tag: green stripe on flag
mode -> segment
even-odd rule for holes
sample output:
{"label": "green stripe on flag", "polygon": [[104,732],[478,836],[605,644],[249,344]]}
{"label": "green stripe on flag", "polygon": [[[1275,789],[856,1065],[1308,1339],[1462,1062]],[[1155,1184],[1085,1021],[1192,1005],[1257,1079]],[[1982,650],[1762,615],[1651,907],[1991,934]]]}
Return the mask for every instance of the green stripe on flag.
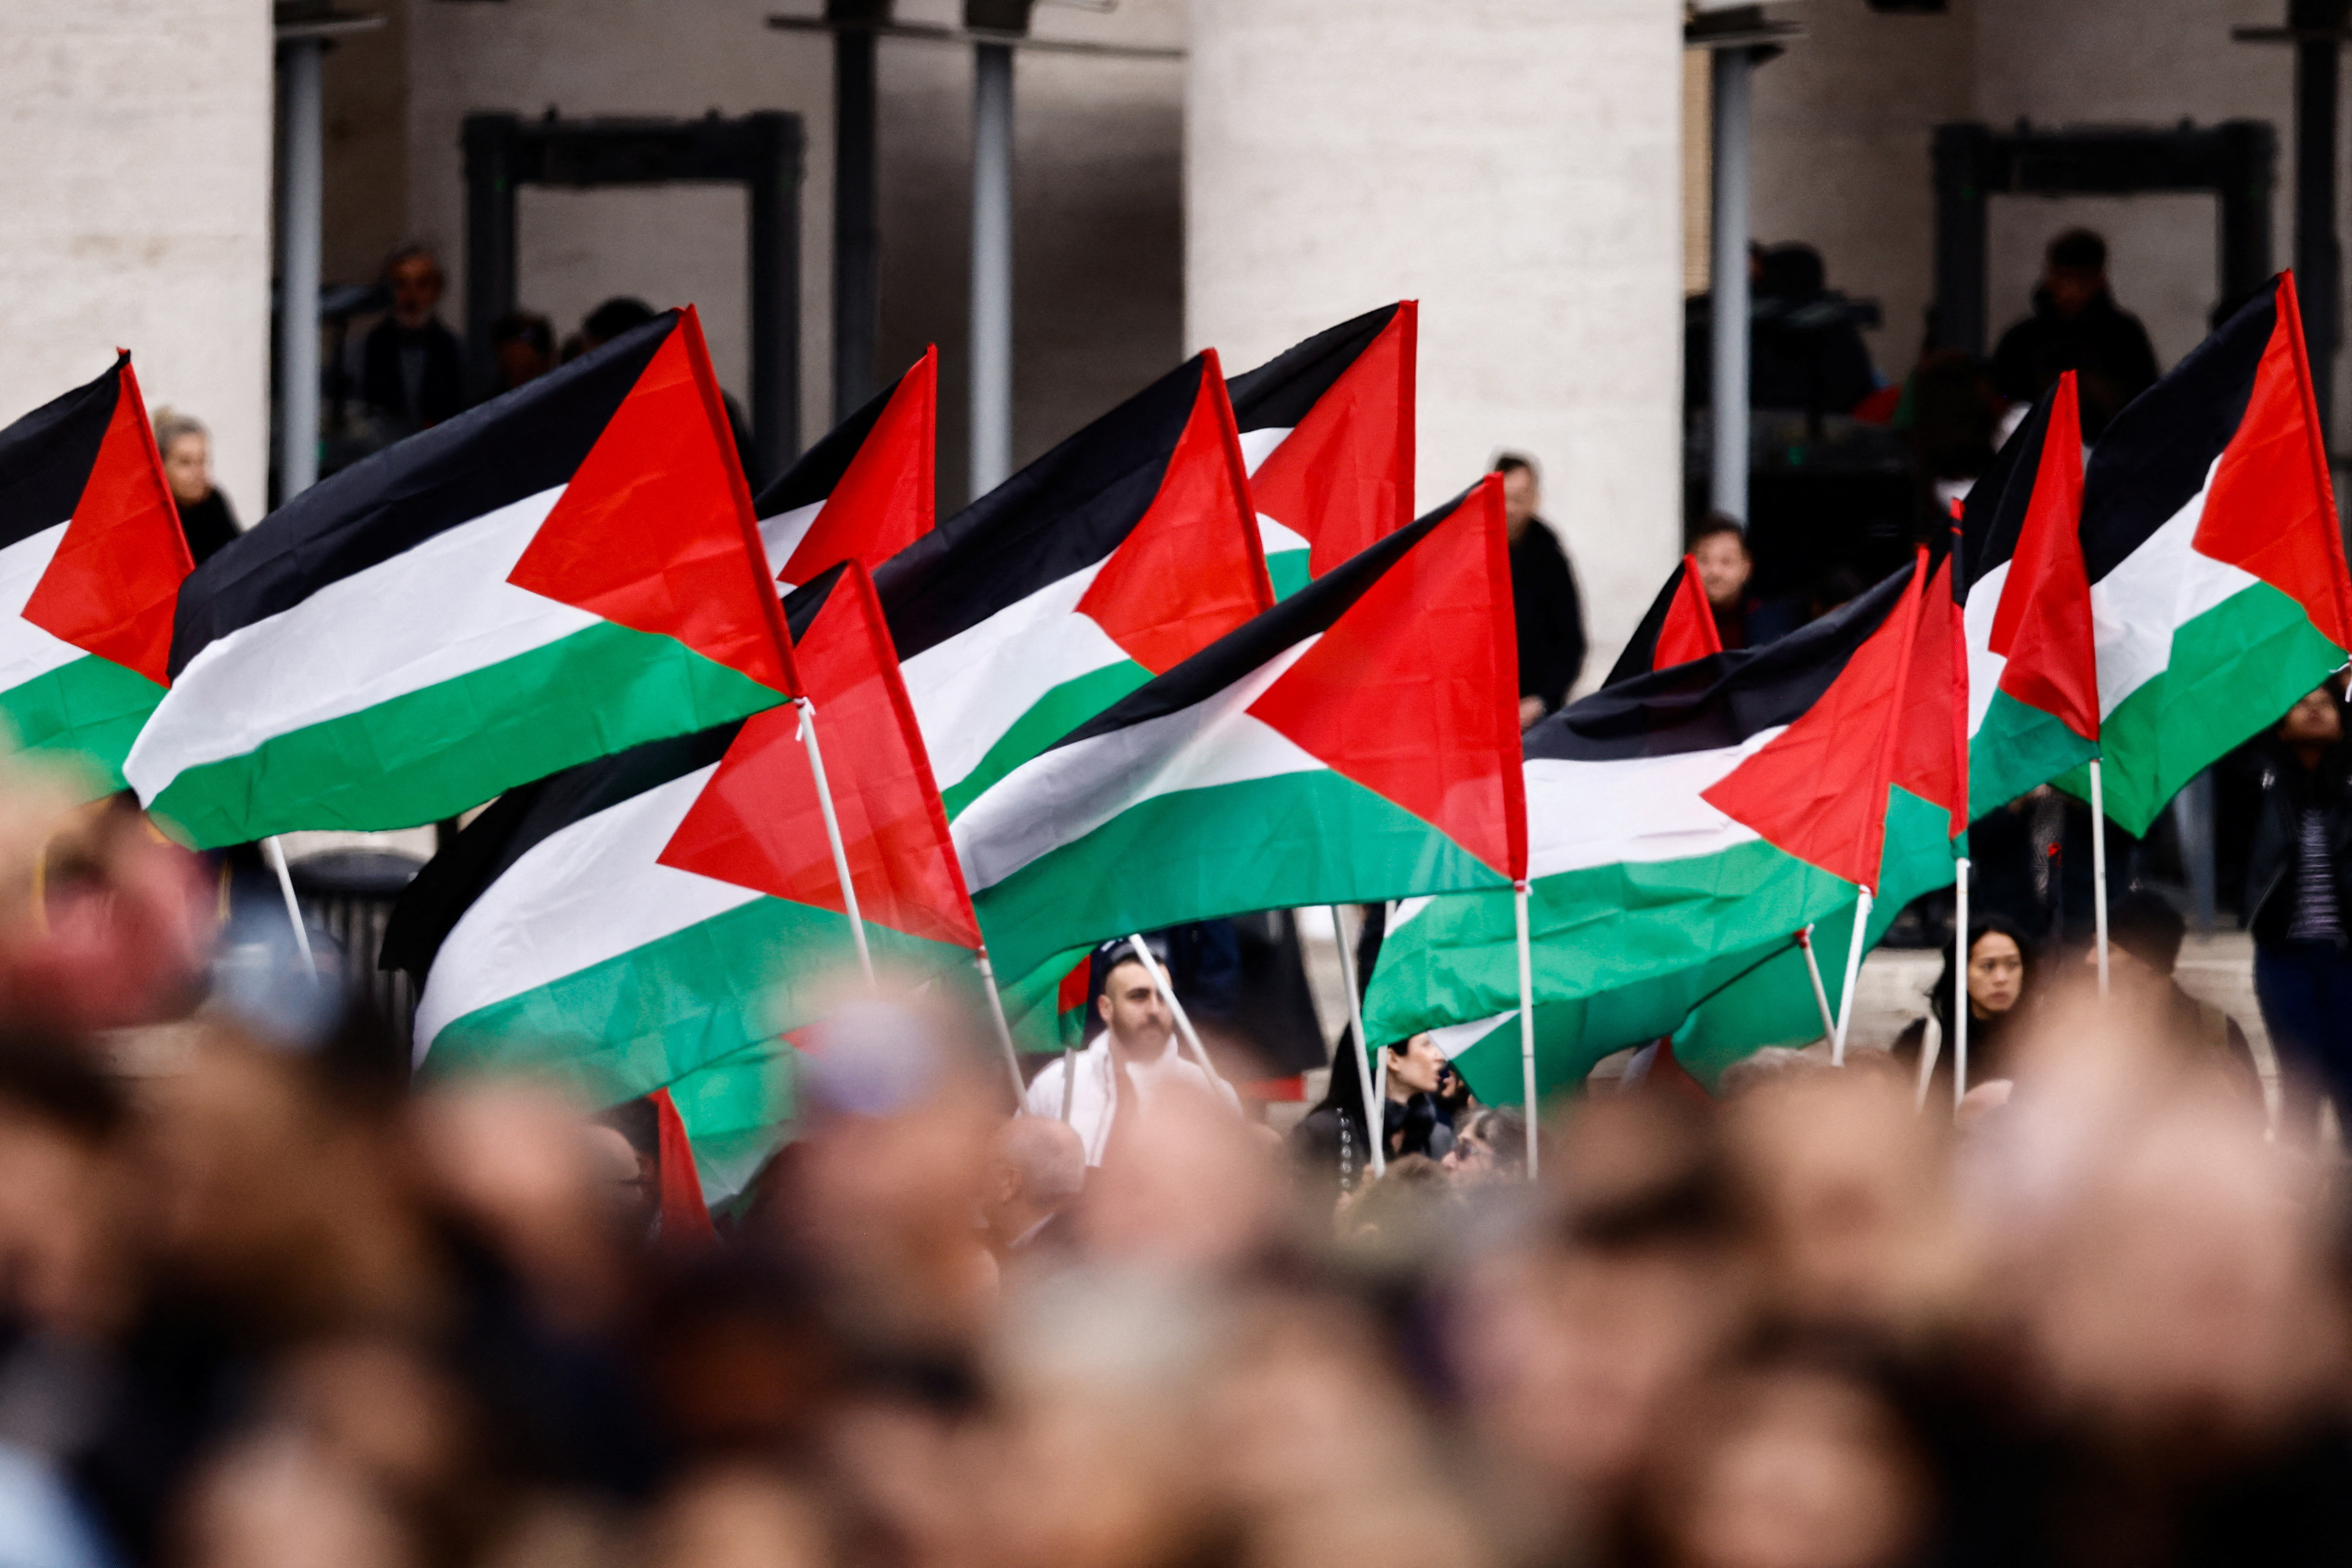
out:
{"label": "green stripe on flag", "polygon": [[97,656],[84,656],[0,693],[0,714],[26,750],[79,753],[102,774],[105,793],[124,788],[121,766],[137,735],[166,689],[131,669]]}
{"label": "green stripe on flag", "polygon": [[1265,560],[1273,593],[1276,603],[1286,598],[1311,582],[1311,550],[1289,550],[1268,552]]}
{"label": "green stripe on flag", "polygon": [[[2345,663],[2346,655],[2314,628],[2301,605],[2268,584],[2255,584],[2175,629],[2167,668],[2128,694],[2101,722],[2105,805],[2107,816],[2135,836],[2143,835],[2179,790],[2205,767],[2275,720]],[[2087,773],[2078,768],[2057,782],[2070,793],[2087,798]]]}
{"label": "green stripe on flag", "polygon": [[1151,671],[1131,660],[1122,660],[1088,672],[1054,687],[1021,715],[992,744],[971,772],[940,792],[946,815],[952,820],[976,797],[1021,765],[1152,679]]}
{"label": "green stripe on flag", "polygon": [[1977,820],[2083,763],[2098,752],[2097,743],[2075,733],[2056,717],[1996,689],[1982,723],[1969,741],[1969,819]]}
{"label": "green stripe on flag", "polygon": [[793,1078],[796,1052],[782,1040],[770,1037],[684,1076],[667,1086],[693,1147],[706,1201],[716,1206],[741,1190],[767,1159],[786,1141],[787,1126],[794,1112]]}
{"label": "green stripe on flag", "polygon": [[1495,888],[1504,879],[1429,824],[1335,772],[1317,769],[1147,797],[1079,839],[1052,850],[973,897],[991,953],[1008,972],[1025,973],[1055,954],[1122,934],[1255,910],[1382,899],[1399,889]]}
{"label": "green stripe on flag", "polygon": [[392,829],[432,822],[472,808],[508,787],[649,740],[707,729],[780,704],[781,694],[668,638],[603,622],[523,654],[338,718],[271,737],[254,752],[182,771],[150,804],[151,812],[175,823],[201,847],[237,843],[291,829]]}

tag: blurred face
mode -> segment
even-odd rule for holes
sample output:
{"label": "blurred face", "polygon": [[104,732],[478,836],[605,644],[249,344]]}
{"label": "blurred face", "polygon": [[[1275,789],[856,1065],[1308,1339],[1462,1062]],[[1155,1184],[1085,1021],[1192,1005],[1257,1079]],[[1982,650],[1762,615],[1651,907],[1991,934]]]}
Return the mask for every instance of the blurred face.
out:
{"label": "blurred face", "polygon": [[495,351],[500,388],[510,390],[547,374],[552,367],[550,357],[530,342],[519,338],[508,340],[498,344]]}
{"label": "blurred face", "polygon": [[593,1163],[597,1183],[619,1235],[640,1238],[648,1231],[659,1205],[658,1183],[649,1163],[641,1158],[624,1134],[613,1128],[600,1125],[588,1128],[589,1157]]}
{"label": "blurred face", "polygon": [[2044,287],[2058,311],[2070,318],[2078,314],[2107,287],[2103,270],[2053,267],[2045,272]]}
{"label": "blurred face", "polygon": [[202,433],[184,432],[175,437],[163,455],[167,481],[176,500],[184,505],[200,502],[211,492],[208,440]]}
{"label": "blurred face", "polygon": [[2323,686],[2300,700],[2288,712],[2278,727],[2278,737],[2288,744],[2325,746],[2342,739],[2341,708],[2331,687]]}
{"label": "blurred face", "polygon": [[1391,1098],[1402,1098],[1412,1093],[1434,1093],[1439,1087],[1445,1062],[1427,1033],[1414,1036],[1402,1046],[1388,1047],[1387,1081]]}
{"label": "blurred face", "polygon": [[1992,931],[1979,938],[1970,951],[1968,973],[1968,992],[1972,1009],[1979,1017],[2003,1014],[2014,1007],[2021,997],[2024,969],[2022,956],[2015,942],[2007,934]]}
{"label": "blurred face", "polygon": [[404,258],[389,270],[386,281],[392,296],[392,315],[401,326],[413,328],[421,326],[433,316],[442,295],[444,281],[436,263],[428,257],[420,255]]}
{"label": "blurred face", "polygon": [[1752,561],[1743,540],[1736,533],[1726,531],[1709,534],[1696,545],[1693,553],[1710,605],[1727,608],[1738,603],[1752,572]]}
{"label": "blurred face", "polygon": [[1503,490],[1508,536],[1515,541],[1522,536],[1538,511],[1541,498],[1539,482],[1531,469],[1517,468],[1504,475]]}
{"label": "blurred face", "polygon": [[1125,962],[1112,968],[1097,1005],[1117,1048],[1130,1057],[1155,1058],[1164,1050],[1173,1030],[1172,1014],[1140,962]]}

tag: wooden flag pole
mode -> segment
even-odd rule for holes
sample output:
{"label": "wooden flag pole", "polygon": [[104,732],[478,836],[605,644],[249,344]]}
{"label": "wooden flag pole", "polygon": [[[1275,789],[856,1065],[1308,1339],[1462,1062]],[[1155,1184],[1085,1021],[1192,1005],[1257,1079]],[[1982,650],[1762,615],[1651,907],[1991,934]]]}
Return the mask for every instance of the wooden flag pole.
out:
{"label": "wooden flag pole", "polygon": [[1856,981],[1864,946],[1866,929],[1874,900],[1873,891],[1866,886],[1860,889],[1852,939],[1843,972],[1843,988],[1832,1042],[1832,1065],[1843,1067],[1853,1011]]}
{"label": "wooden flag pole", "polygon": [[1238,1095],[1217,1071],[1208,1057],[1182,1004],[1174,992],[1171,983],[1139,933],[1128,938],[1131,951],[1144,966],[1171,1008],[1181,1037],[1212,1082],[1237,1102]]}
{"label": "wooden flag pole", "polygon": [[2095,893],[2095,933],[2098,989],[2103,997],[2108,994],[2110,977],[2107,883],[2103,780],[2100,758],[2094,756],[2088,763],[2093,841],[2093,861]]}
{"label": "wooden flag pole", "polygon": [[1797,934],[1797,942],[1803,952],[1811,984],[1823,1027],[1823,1039],[1832,1038],[1836,1032],[1836,1024],[1826,994],[1825,986],[1811,938],[1815,927],[1810,924]]}
{"label": "wooden flag pole", "polygon": [[877,989],[877,980],[850,868],[816,732],[814,703],[804,696],[794,700],[799,710],[799,730],[807,752],[835,867],[865,982],[869,991]]}
{"label": "wooden flag pole", "polygon": [[1385,1073],[1377,1086],[1371,1061],[1372,1052],[1363,1021],[1354,956],[1339,904],[1329,908],[1357,1048],[1352,1054],[1363,1097],[1367,1137],[1370,1144],[1370,1169],[1377,1180],[1385,1171]]}
{"label": "wooden flag pole", "polygon": [[273,835],[263,840],[266,853],[280,889],[297,946],[307,972],[312,980],[318,979],[318,968],[297,895],[290,879],[290,873],[279,837]]}
{"label": "wooden flag pole", "polygon": [[1515,911],[1519,990],[1519,1016],[1527,1145],[1527,1177],[1531,1184],[1538,1179],[1538,1110],[1533,1013],[1533,994],[1528,883],[1523,878],[1515,883]]}
{"label": "wooden flag pole", "polygon": [[1969,976],[1972,954],[1969,943],[1969,858],[1960,856],[1956,862],[1955,992],[1952,1025],[1955,1070],[1954,1106],[1956,1118],[1968,1087],[1969,1031],[1972,1005],[1969,993]]}
{"label": "wooden flag pole", "polygon": [[988,995],[997,1038],[1003,1051],[1013,1090],[1015,1117],[1025,1111],[1026,1087],[1021,1072],[1018,1054],[1013,1039],[990,959],[984,945],[973,951],[975,965]]}

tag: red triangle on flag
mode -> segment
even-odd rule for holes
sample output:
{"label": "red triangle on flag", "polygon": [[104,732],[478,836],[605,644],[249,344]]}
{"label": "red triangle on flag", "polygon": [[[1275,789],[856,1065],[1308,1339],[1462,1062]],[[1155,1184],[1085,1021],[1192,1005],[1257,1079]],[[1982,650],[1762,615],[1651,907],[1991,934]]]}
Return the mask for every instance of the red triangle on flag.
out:
{"label": "red triangle on flag", "polygon": [[1392,565],[1251,706],[1249,712],[1340,773],[1428,822],[1485,863],[1516,880],[1526,874],[1527,832],[1507,549],[1500,477],[1490,475],[1423,539]]}
{"label": "red triangle on flag", "polygon": [[[981,939],[941,807],[871,584],[861,563],[849,563],[796,648],[828,764],[828,779],[864,921],[920,938],[977,949]],[[659,858],[660,863],[816,908],[845,911],[795,706],[769,710],[749,719]]]}
{"label": "red triangle on flag", "polygon": [[1947,837],[1955,837],[1966,827],[1967,784],[1965,748],[1967,699],[1965,632],[1961,609],[1951,590],[1952,560],[1948,553],[1923,591],[1896,738],[1891,783],[1947,811],[1948,821]]}
{"label": "red triangle on flag", "polygon": [[1663,668],[1703,658],[1723,651],[1720,636],[1695,557],[1685,553],[1677,591],[1657,640],[1654,668]]}
{"label": "red triangle on flag", "polygon": [[1318,577],[1413,518],[1417,301],[1405,300],[1390,321],[1248,479],[1255,508],[1310,542],[1309,574]]}
{"label": "red triangle on flag", "polygon": [[126,353],[118,359],[116,403],[91,470],[57,552],[24,606],[23,618],[72,645],[139,673],[160,685],[169,685],[168,658],[179,586],[194,566],[130,361]]}
{"label": "red triangle on flag", "polygon": [[2276,284],[2274,328],[2259,363],[2249,403],[2209,482],[2192,547],[2200,553],[2237,566],[2302,604],[2315,628],[2339,648],[2352,649],[2352,594],[2301,328],[2294,279],[2287,273]]}
{"label": "red triangle on flag", "polygon": [[789,694],[800,690],[743,476],[695,311],[688,306],[644,370],[508,577],[510,583],[636,630],[667,637],[771,688]]}
{"label": "red triangle on flag", "polygon": [[2081,541],[2084,469],[2075,372],[2063,373],[2053,399],[2028,505],[1988,640],[1989,649],[2007,660],[1997,685],[2023,703],[2057,718],[2084,739],[2097,739],[2100,719],[2090,586]]}
{"label": "red triangle on flag", "polygon": [[1893,610],[1851,658],[1828,689],[1777,737],[1702,794],[1702,797],[1778,847],[1856,886],[1874,887],[1877,880],[1890,782],[1923,590],[1924,563],[1915,563],[1911,579]]}
{"label": "red triangle on flag", "polygon": [[1147,511],[1102,566],[1076,607],[1093,620],[1131,658],[1155,674],[1163,673],[1274,604],[1231,405],[1214,350],[1202,354],[1196,401]]}
{"label": "red triangle on flag", "polygon": [[702,1192],[689,1137],[667,1088],[655,1090],[649,1098],[656,1115],[660,1241],[666,1247],[715,1242],[718,1238]]}
{"label": "red triangle on flag", "polygon": [[806,584],[833,564],[854,559],[874,569],[934,528],[936,512],[937,349],[931,345],[904,376],[788,562],[779,563],[778,580],[793,585]]}

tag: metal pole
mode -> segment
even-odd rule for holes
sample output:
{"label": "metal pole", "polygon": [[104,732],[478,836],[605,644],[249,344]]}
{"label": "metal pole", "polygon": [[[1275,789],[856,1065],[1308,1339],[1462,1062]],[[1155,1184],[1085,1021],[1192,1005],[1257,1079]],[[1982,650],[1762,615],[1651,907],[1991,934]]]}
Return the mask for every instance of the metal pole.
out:
{"label": "metal pole", "polygon": [[878,320],[877,137],[876,33],[868,27],[844,26],[835,30],[835,114],[834,330],[834,419],[837,423],[845,419],[873,395]]}
{"label": "metal pole", "polygon": [[278,490],[280,504],[315,483],[317,476],[320,380],[318,319],[321,248],[322,153],[320,82],[324,39],[297,37],[282,43],[280,56],[284,118],[280,139],[281,173],[279,328],[278,382],[279,414]]}
{"label": "metal pole", "polygon": [[1013,94],[1013,47],[1008,43],[979,42],[974,48],[971,335],[971,492],[974,499],[996,488],[1011,474],[1013,447],[1013,240],[1012,191]]}
{"label": "metal pole", "polygon": [[2340,251],[2337,238],[2336,181],[2340,37],[2332,35],[2299,37],[2294,45],[2294,269],[2316,405],[2323,431],[2331,429],[2333,374],[2340,307]]}
{"label": "metal pole", "polygon": [[1371,1065],[1371,1049],[1362,1019],[1360,997],[1353,954],[1339,905],[1329,905],[1350,1020],[1358,1046],[1353,1056],[1364,1101],[1367,1135],[1370,1144],[1370,1169],[1375,1179],[1385,1173],[1385,1104],[1384,1083],[1377,1089]]}
{"label": "metal pole", "polygon": [[800,711],[799,730],[807,752],[830,848],[864,979],[870,991],[876,987],[876,976],[851,871],[816,734],[814,704],[804,698],[795,700]]}
{"label": "metal pole", "polygon": [[1711,351],[1710,411],[1712,437],[1711,508],[1745,524],[1748,518],[1750,305],[1748,269],[1750,82],[1755,62],[1748,48],[1727,47],[1712,52]]}

